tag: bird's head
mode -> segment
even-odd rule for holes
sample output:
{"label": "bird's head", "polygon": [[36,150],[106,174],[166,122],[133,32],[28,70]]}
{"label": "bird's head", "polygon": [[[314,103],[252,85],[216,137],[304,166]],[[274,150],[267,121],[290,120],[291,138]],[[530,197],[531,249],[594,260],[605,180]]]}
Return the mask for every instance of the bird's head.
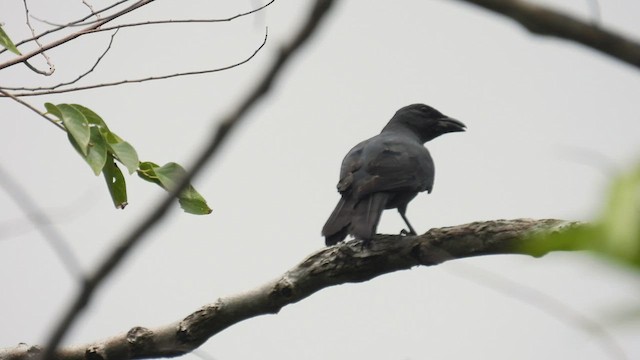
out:
{"label": "bird's head", "polygon": [[455,119],[448,117],[437,110],[427,105],[421,104],[412,104],[399,109],[382,131],[402,128],[409,129],[418,136],[423,143],[431,140],[443,134],[451,132],[458,132],[465,131],[466,127],[463,123]]}

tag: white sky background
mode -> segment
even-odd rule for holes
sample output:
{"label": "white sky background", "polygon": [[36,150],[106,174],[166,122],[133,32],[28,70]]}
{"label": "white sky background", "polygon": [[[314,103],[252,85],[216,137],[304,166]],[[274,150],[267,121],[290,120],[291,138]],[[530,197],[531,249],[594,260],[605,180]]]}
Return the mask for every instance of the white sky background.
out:
{"label": "white sky background", "polygon": [[[66,343],[88,342],[126,331],[133,326],[157,326],[177,320],[216,298],[248,290],[279,275],[324,245],[319,231],[339,197],[335,189],[341,159],[355,143],[378,133],[398,108],[417,101],[426,103],[468,124],[468,132],[445,135],[428,144],[437,166],[434,193],[417,197],[407,213],[417,231],[480,220],[527,217],[588,220],[597,215],[615,170],[626,169],[640,159],[638,100],[640,93],[639,70],[569,42],[532,36],[507,19],[457,1],[352,1],[339,2],[313,40],[286,70],[269,97],[257,107],[195,184],[215,211],[208,217],[189,216],[176,207],[104,285]],[[631,317],[640,296],[637,277],[583,254],[554,254],[538,259],[521,256],[490,256],[390,274],[362,284],[351,284],[325,289],[273,316],[254,318],[227,329],[201,347],[216,359],[543,359],[609,359],[597,339],[571,323],[547,314],[542,306],[513,299],[507,288],[497,292],[484,287],[474,273],[482,269],[540,291],[607,326],[630,358],[640,358],[640,323]],[[279,0],[260,14],[221,24],[157,26],[122,30],[98,71],[86,78],[85,84],[225,66],[246,58],[262,41],[265,26],[269,27],[268,45],[254,60],[236,69],[216,74],[26,99],[40,108],[45,101],[83,104],[99,113],[115,132],[135,146],[141,159],[162,163],[176,161],[186,165],[220,118],[234,108],[304,18],[310,1]],[[0,101],[0,162],[54,220],[88,272],[108,249],[157,203],[164,191],[131,175],[127,177],[130,204],[124,211],[114,210],[102,177],[96,178],[68,143],[64,134],[25,108],[7,99]],[[0,347],[40,343],[74,292],[76,286],[48,245],[4,192],[0,192]],[[108,33],[83,38],[49,52],[58,72],[55,79],[42,79],[20,65],[0,73],[2,85],[42,85],[70,79],[91,65],[108,43]],[[259,5],[257,1],[159,1],[121,20],[127,22],[146,19],[227,17]],[[639,39],[640,2],[600,0],[603,24]],[[80,1],[30,1],[33,15],[63,23],[87,13]],[[1,0],[0,22],[15,41],[26,36],[21,0]],[[398,233],[403,225],[395,210],[384,214],[379,232]],[[588,18],[589,2],[575,0],[562,2],[563,10]],[[109,2],[91,1],[97,9]]]}

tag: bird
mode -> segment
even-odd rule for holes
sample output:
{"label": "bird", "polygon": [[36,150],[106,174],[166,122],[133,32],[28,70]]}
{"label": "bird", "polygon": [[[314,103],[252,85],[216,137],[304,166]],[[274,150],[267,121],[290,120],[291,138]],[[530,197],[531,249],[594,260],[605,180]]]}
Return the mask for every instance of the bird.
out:
{"label": "bird", "polygon": [[382,212],[386,209],[396,209],[408,227],[408,231],[403,229],[400,234],[416,236],[416,232],[408,220],[406,214],[408,204],[418,193],[426,191],[430,193],[433,188],[435,171],[433,159],[424,144],[445,133],[466,131],[466,125],[455,119],[447,116],[430,106],[423,104],[411,104],[398,110],[379,134],[361,142],[351,149],[342,161],[337,189],[341,196],[340,200],[323,227],[321,232],[327,246],[335,245],[346,238],[349,234],[369,244],[375,234]]}

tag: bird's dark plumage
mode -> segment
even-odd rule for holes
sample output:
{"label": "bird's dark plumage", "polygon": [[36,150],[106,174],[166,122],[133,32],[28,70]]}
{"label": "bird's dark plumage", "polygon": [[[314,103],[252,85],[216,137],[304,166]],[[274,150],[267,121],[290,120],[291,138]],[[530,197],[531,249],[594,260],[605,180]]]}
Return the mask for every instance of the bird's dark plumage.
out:
{"label": "bird's dark plumage", "polygon": [[434,163],[424,143],[445,133],[465,130],[465,125],[459,121],[448,117],[433,108],[423,104],[413,104],[398,110],[380,134],[362,142],[349,151],[342,163],[339,181],[337,187],[342,197],[322,229],[322,234],[327,245],[334,245],[350,234],[357,238],[367,241],[374,236],[383,210],[396,208],[409,228],[409,233],[416,234],[405,215],[408,203],[421,191],[431,192],[434,180]]}

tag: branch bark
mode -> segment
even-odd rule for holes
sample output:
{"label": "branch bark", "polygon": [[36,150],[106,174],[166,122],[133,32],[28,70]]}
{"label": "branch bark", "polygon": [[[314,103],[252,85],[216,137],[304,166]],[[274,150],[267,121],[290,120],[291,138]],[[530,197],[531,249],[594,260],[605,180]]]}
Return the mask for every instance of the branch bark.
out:
{"label": "branch bark", "polygon": [[561,38],[579,43],[634,66],[640,69],[640,44],[621,35],[601,27],[593,23],[588,23],[546,7],[519,0],[461,0],[481,7],[513,19],[534,34]]}
{"label": "branch bark", "polygon": [[[451,260],[469,257],[496,254],[526,254],[522,249],[532,233],[560,231],[575,223],[552,219],[539,220],[525,219],[476,222],[457,226],[433,229],[420,236],[379,235],[372,242],[370,247],[364,247],[362,240],[353,240],[322,249],[312,254],[278,278],[250,291],[222,298],[197,310],[181,320],[156,328],[134,327],[125,333],[93,343],[58,349],[52,354],[54,359],[78,360],[83,359],[141,359],[161,357],[176,357],[193,351],[214,335],[237,323],[256,316],[277,313],[285,306],[295,303],[327,287],[348,283],[367,281],[381,275],[418,266],[432,266]],[[21,344],[17,347],[0,350],[0,360],[24,360],[43,351],[40,347]]]}

